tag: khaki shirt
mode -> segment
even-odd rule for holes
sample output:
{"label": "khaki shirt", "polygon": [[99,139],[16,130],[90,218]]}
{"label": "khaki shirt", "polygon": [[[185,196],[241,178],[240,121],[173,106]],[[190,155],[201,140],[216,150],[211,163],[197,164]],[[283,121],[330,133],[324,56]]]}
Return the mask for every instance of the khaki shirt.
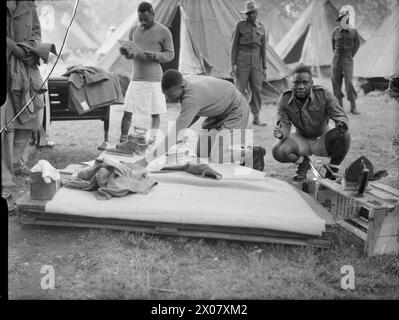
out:
{"label": "khaki shirt", "polygon": [[241,62],[237,60],[238,50],[245,49],[249,50],[255,48],[260,49],[260,57],[263,70],[266,69],[266,47],[267,35],[264,27],[262,23],[258,22],[254,23],[246,21],[239,21],[236,26],[233,35],[233,40],[231,52],[231,64],[235,65]]}
{"label": "khaki shirt", "polygon": [[349,55],[354,56],[358,50],[360,45],[360,38],[358,33],[356,29],[350,28],[346,30],[341,27],[342,26],[338,26],[333,29],[332,36],[332,46],[335,54],[345,54]]}
{"label": "khaki shirt", "polygon": [[339,122],[343,122],[348,126],[348,119],[344,111],[333,94],[324,87],[318,85],[314,85],[308,98],[303,105],[294,95],[293,90],[287,90],[281,96],[278,108],[278,122],[281,122],[283,130],[283,138],[289,137],[292,125],[293,124],[299,134],[310,139],[320,137],[321,135],[329,130],[328,123],[331,118],[335,123]]}

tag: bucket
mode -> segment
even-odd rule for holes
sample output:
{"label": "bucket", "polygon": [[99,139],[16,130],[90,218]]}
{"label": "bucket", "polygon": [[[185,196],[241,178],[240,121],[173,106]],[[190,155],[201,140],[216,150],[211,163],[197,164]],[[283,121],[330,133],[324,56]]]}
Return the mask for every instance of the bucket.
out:
{"label": "bucket", "polygon": [[43,179],[42,176],[42,172],[31,172],[30,177],[30,199],[35,200],[51,200],[54,196],[58,190],[59,186],[59,182],[53,181],[53,179],[50,183],[46,183]]}

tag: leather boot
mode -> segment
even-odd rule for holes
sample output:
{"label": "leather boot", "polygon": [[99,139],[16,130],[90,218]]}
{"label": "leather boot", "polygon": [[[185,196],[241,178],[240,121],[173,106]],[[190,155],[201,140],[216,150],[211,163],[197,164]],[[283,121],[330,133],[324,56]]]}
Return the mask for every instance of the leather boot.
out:
{"label": "leather boot", "polygon": [[299,182],[305,180],[308,172],[310,168],[310,161],[308,157],[306,156],[304,156],[303,161],[298,165],[297,169],[296,174],[293,178],[294,181]]}
{"label": "leather boot", "polygon": [[350,101],[351,107],[351,113],[355,114],[359,114],[361,113],[357,110],[356,103],[355,101]]}

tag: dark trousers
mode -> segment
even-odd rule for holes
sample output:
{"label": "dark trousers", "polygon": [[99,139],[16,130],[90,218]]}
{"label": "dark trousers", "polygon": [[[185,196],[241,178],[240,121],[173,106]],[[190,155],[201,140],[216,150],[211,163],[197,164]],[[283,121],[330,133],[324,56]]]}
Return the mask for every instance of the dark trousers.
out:
{"label": "dark trousers", "polygon": [[259,50],[249,49],[245,50],[241,50],[238,55],[237,67],[236,72],[236,80],[235,78],[236,85],[240,92],[246,97],[248,97],[247,89],[249,85],[249,87],[252,93],[252,96],[249,104],[251,111],[254,116],[258,116],[261,108],[262,73],[261,62],[259,55]]}
{"label": "dark trousers", "polygon": [[353,59],[351,56],[341,55],[336,54],[334,57],[331,70],[331,76],[332,80],[333,92],[337,99],[341,100],[344,96],[341,89],[342,85],[343,79],[345,79],[345,86],[347,98],[350,101],[354,102],[357,98],[357,94],[355,90],[352,82],[353,76]]}

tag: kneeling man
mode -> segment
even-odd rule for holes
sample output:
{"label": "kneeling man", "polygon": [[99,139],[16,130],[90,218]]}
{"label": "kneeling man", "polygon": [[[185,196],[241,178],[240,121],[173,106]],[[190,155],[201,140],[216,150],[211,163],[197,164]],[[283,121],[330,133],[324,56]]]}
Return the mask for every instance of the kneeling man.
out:
{"label": "kneeling man", "polygon": [[[206,76],[187,76],[183,77],[179,71],[171,69],[165,72],[162,78],[162,90],[168,101],[181,102],[181,109],[176,121],[176,127],[171,130],[167,137],[168,145],[172,146],[180,139],[179,132],[193,125],[200,117],[207,117],[202,124],[202,129],[210,130],[215,129],[215,133],[226,128],[230,133],[235,129],[239,129],[241,137],[248,126],[249,116],[249,107],[245,98],[236,88],[233,84],[225,80],[215,78]],[[209,144],[207,139],[208,150],[199,150],[200,143],[197,144],[197,154],[200,156],[211,156],[219,157],[219,150],[215,150],[219,144],[213,144],[215,149]],[[159,146],[164,144],[164,140],[158,144],[158,152]]]}
{"label": "kneeling man", "polygon": [[[273,147],[273,157],[278,161],[284,163],[295,163],[299,164],[294,180],[301,181],[305,179],[310,166],[308,156],[313,155],[331,158],[329,166],[332,172],[337,173],[339,169],[339,166],[345,157],[350,147],[350,135],[348,131],[348,119],[344,111],[332,93],[324,87],[313,84],[311,69],[306,66],[300,65],[294,71],[292,89],[283,93],[278,106],[277,125],[274,131],[274,135],[278,140]],[[335,179],[334,175],[329,170],[324,178]],[[335,123],[335,128],[330,129],[328,123],[331,118]],[[293,124],[296,130],[291,133],[291,128]]]}

